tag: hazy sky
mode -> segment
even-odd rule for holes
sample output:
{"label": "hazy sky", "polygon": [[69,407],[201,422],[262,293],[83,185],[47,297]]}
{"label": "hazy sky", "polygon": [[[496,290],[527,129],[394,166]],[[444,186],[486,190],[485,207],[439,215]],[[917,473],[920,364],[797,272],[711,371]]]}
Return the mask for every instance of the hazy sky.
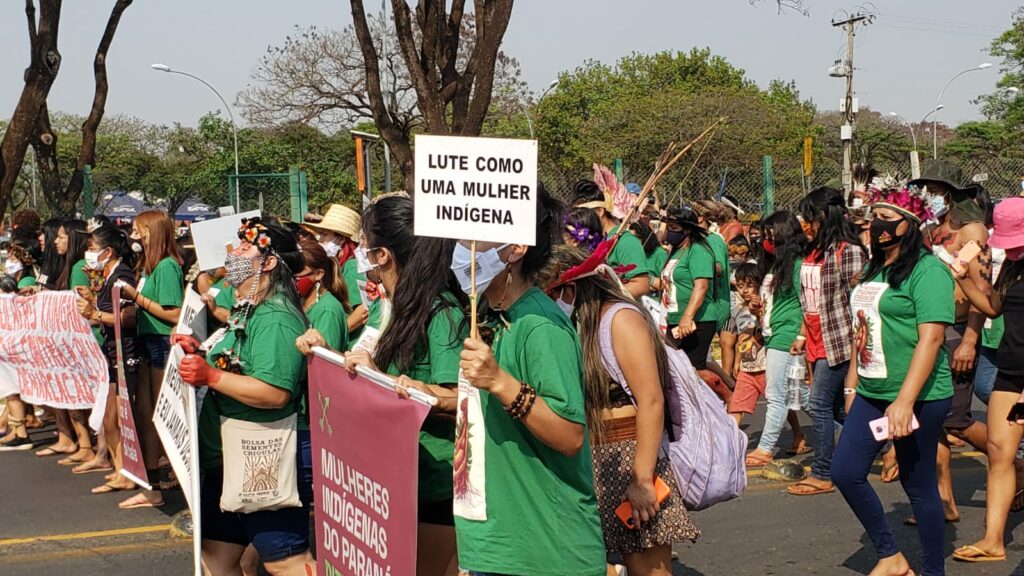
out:
{"label": "hazy sky", "polygon": [[[810,18],[791,13],[777,15],[773,0],[753,7],[745,0],[629,0],[518,0],[502,49],[519,59],[526,79],[535,90],[541,90],[562,70],[573,69],[589,58],[609,62],[633,51],[644,52],[710,47],[762,85],[775,78],[795,81],[803,96],[812,98],[820,108],[837,108],[845,82],[827,76],[827,69],[845,48],[845,34],[829,25],[834,15],[856,5],[837,1],[809,0]],[[208,79],[231,104],[268,45],[279,45],[296,25],[344,28],[352,19],[346,0],[138,0],[126,11],[107,61],[111,88],[106,112],[134,115],[153,122],[193,125],[206,111],[222,108],[215,96],[193,80],[150,70],[149,64],[160,61]],[[931,109],[942,85],[959,71],[990,60],[986,52],[992,38],[1007,28],[1017,3],[1006,0],[876,0],[876,23],[859,32],[855,52],[855,89],[862,104],[883,112],[895,111],[915,121]],[[50,94],[50,109],[87,113],[93,92],[91,61],[113,0],[74,0],[65,2],[59,46],[64,58],[60,74]],[[0,13],[0,118],[11,115],[21,91],[23,70],[29,58],[23,3],[5,0]],[[979,117],[979,110],[968,100],[991,90],[1000,73],[996,67],[962,76],[946,92],[940,120],[953,123]]]}

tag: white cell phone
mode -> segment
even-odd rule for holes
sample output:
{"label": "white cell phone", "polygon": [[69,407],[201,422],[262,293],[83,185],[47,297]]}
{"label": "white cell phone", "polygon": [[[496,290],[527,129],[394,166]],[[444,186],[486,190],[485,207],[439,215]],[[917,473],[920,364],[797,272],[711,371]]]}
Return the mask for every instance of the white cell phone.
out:
{"label": "white cell phone", "polygon": [[[884,416],[880,418],[869,422],[872,433],[876,441],[884,441],[889,439],[889,422],[888,417]],[[911,431],[915,431],[920,427],[916,416],[912,416]]]}

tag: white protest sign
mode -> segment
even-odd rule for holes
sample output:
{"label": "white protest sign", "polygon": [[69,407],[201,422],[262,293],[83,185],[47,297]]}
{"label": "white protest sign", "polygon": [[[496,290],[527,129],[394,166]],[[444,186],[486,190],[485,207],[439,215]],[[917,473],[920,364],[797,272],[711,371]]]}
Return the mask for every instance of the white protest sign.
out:
{"label": "white protest sign", "polygon": [[207,321],[207,315],[204,313],[206,308],[199,294],[193,289],[193,285],[190,282],[185,288],[183,302],[178,324],[176,328],[176,332],[181,333],[187,333],[184,328],[190,330],[192,335],[200,342],[205,341],[208,335]]}
{"label": "white protest sign", "polygon": [[536,238],[537,141],[533,140],[417,135],[415,141],[415,209],[414,230],[416,235],[423,236],[534,245]]}
{"label": "white protest sign", "polygon": [[197,259],[200,270],[206,271],[215,269],[223,266],[227,253],[226,246],[238,242],[238,230],[243,219],[262,216],[259,210],[192,223],[191,231]]}
{"label": "white protest sign", "polygon": [[195,576],[201,576],[200,551],[201,534],[199,457],[198,436],[198,406],[195,389],[180,378],[179,367],[185,354],[178,344],[171,348],[153,419],[154,425],[189,506],[193,522],[193,545]]}

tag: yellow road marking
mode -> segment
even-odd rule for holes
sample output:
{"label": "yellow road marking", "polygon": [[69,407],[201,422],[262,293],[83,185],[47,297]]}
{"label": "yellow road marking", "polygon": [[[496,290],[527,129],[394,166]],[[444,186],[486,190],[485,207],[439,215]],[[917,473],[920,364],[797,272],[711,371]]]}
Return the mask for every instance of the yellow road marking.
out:
{"label": "yellow road marking", "polygon": [[108,556],[138,552],[162,550],[190,547],[193,543],[189,540],[182,540],[164,539],[159,541],[99,547],[70,549],[57,551],[5,556],[0,555],[4,565],[32,563],[39,563],[93,556]]}
{"label": "yellow road marking", "polygon": [[167,524],[156,525],[109,530],[53,535],[48,535],[0,540],[0,547],[37,543],[108,537],[143,534],[169,530],[170,526]]}

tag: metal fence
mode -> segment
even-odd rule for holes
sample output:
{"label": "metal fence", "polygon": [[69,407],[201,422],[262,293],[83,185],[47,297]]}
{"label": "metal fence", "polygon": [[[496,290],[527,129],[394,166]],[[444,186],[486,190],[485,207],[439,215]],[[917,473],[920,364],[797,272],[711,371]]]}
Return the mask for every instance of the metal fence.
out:
{"label": "metal fence", "polygon": [[[738,166],[709,165],[692,167],[684,161],[658,183],[656,192],[663,204],[719,197],[722,192],[735,197],[747,212],[760,213],[764,205],[765,175],[763,159],[759,158],[754,162]],[[840,187],[842,171],[840,162],[829,160],[819,161],[810,177],[804,177],[802,162],[774,159],[771,170],[774,192],[774,209],[793,209],[808,190],[825,185]],[[999,199],[1021,193],[1021,183],[1024,179],[1024,158],[989,157],[985,158],[948,158],[962,169],[965,179],[977,181],[984,186],[992,198]],[[540,166],[540,177],[551,194],[565,202],[571,201],[573,183],[580,178],[593,178],[592,171],[570,173],[553,167],[542,159]],[[876,162],[872,166],[883,175],[890,174],[898,179],[910,179],[910,157],[902,162]],[[625,178],[642,184],[649,174],[645,174]],[[927,160],[922,159],[923,168],[927,166]]]}
{"label": "metal fence", "polygon": [[227,187],[229,202],[239,212],[259,210],[265,215],[289,218],[293,221],[301,221],[308,208],[307,187],[307,175],[293,166],[288,173],[228,175]]}

